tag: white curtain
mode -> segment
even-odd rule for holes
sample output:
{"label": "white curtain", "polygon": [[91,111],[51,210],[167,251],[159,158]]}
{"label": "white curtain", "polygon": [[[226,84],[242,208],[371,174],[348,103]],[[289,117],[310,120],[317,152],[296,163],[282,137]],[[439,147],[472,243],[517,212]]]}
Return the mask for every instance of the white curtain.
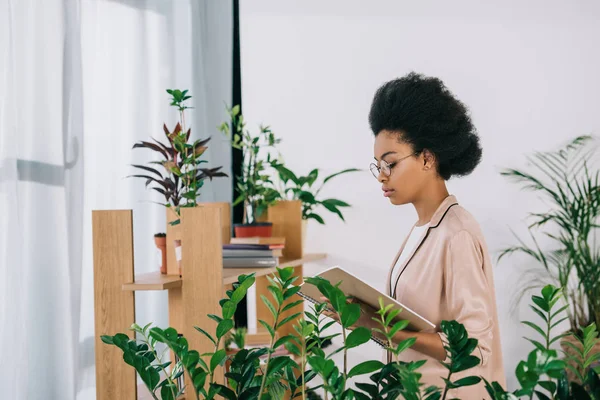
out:
{"label": "white curtain", "polygon": [[[215,128],[227,117],[223,107],[231,102],[232,5],[230,1],[162,0],[0,0],[0,347],[3,361],[0,376],[0,397],[20,399],[95,399],[93,284],[91,236],[91,209],[134,209],[135,271],[141,273],[158,269],[152,235],[165,229],[164,208],[152,202],[162,199],[144,188],[143,182],[127,177],[135,172],[131,164],[143,164],[155,157],[149,152],[131,148],[135,142],[162,135],[162,124],[173,127],[178,117],[168,100],[167,88],[189,89],[192,97],[186,118],[195,138],[212,136],[207,154],[208,166],[221,166],[231,175],[229,142]],[[137,293],[136,316],[138,323],[154,322],[165,327],[168,323],[166,293]],[[204,186],[201,197],[205,201],[230,201],[231,179],[220,179]]]}

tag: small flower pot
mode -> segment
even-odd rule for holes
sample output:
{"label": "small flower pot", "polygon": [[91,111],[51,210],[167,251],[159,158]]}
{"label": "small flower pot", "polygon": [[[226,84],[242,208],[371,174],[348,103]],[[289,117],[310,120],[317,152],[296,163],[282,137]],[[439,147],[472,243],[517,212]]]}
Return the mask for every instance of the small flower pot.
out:
{"label": "small flower pot", "polygon": [[175,254],[178,266],[179,271],[179,275],[182,276],[182,245],[181,240],[177,239],[175,241],[174,239],[174,244]]}
{"label": "small flower pot", "polygon": [[159,234],[154,235],[154,240],[156,246],[160,252],[160,257],[161,261],[160,266],[160,270],[161,274],[167,274],[167,261],[166,238],[166,234]]}
{"label": "small flower pot", "polygon": [[235,237],[239,238],[256,237],[272,237],[272,222],[258,222],[257,223],[247,224],[235,224],[234,227],[235,233]]}

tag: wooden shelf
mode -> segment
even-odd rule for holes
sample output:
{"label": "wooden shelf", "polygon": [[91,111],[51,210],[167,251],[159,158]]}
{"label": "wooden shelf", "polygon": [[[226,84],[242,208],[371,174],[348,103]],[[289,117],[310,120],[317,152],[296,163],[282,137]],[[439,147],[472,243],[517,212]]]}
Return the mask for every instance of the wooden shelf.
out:
{"label": "wooden shelf", "polygon": [[[213,322],[208,315],[220,313],[219,301],[240,275],[252,273],[256,275],[256,319],[269,321],[272,316],[267,306],[259,298],[270,293],[268,275],[276,272],[277,268],[223,268],[222,255],[222,245],[231,242],[231,204],[227,202],[215,203],[204,203],[181,210],[181,223],[175,227],[168,224],[178,216],[170,209],[166,209],[167,275],[161,275],[157,268],[152,272],[138,275],[134,274],[134,253],[133,210],[92,210],[94,277],[96,399],[101,400],[148,398],[149,392],[142,387],[138,388],[135,370],[123,362],[122,352],[101,342],[101,335],[123,332],[135,322],[136,290],[168,290],[169,325],[186,337],[190,347],[203,354],[213,351],[214,345],[211,341],[195,332],[192,324],[199,326],[211,326]],[[298,200],[280,202],[267,208],[263,220],[273,223],[273,236],[285,238],[285,258],[279,258],[279,267],[293,267],[293,276],[302,279],[304,265],[323,259],[326,254],[303,254],[303,237],[302,202]],[[174,239],[180,239],[183,243],[181,256],[185,274],[180,278],[175,253]],[[294,306],[284,312],[284,317],[303,314],[304,303],[293,305],[294,297],[283,302]],[[289,323],[275,330],[278,337],[294,334],[293,324]],[[265,342],[264,332],[257,331],[248,335],[248,342]],[[227,384],[222,368],[218,367],[214,377],[218,384]],[[184,379],[188,388],[193,384],[186,374]],[[193,393],[187,392],[187,399]],[[172,352],[169,357],[174,361]]]}
{"label": "wooden shelf", "polygon": [[[162,274],[158,271],[135,276],[135,281],[123,284],[122,291],[167,290],[173,288],[178,288],[182,286],[182,278],[178,275],[166,275]],[[267,275],[276,272],[276,268],[223,268],[223,284],[230,284],[236,282],[239,275],[244,274],[249,274],[254,272],[257,277]],[[279,267],[296,267],[308,263],[317,261],[326,258],[326,254],[322,253],[316,253],[312,254],[307,254],[300,259],[292,260],[281,259]]]}
{"label": "wooden shelf", "polygon": [[182,286],[182,278],[178,275],[169,275],[161,274],[160,271],[156,271],[135,276],[134,282],[124,283],[121,290],[126,291],[160,290],[165,290],[173,288],[178,288]]}
{"label": "wooden shelf", "polygon": [[[236,282],[239,275],[244,274],[249,274],[254,272],[256,277],[267,275],[276,272],[276,267],[270,268],[223,268],[223,278],[224,284],[230,284]],[[302,258],[293,260],[280,259],[279,268],[288,267],[297,267],[307,263],[314,262],[326,258],[326,254],[322,253],[316,253],[314,254],[305,254]]]}

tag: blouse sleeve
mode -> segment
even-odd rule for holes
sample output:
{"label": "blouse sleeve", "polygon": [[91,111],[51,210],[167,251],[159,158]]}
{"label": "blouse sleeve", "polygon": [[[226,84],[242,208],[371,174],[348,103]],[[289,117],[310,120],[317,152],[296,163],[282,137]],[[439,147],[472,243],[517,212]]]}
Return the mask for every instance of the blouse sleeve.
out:
{"label": "blouse sleeve", "polygon": [[[483,259],[482,252],[478,243],[468,231],[461,231],[450,240],[444,274],[445,298],[447,309],[451,319],[463,324],[470,337],[478,340],[478,348],[482,366],[486,365],[490,355],[493,336],[493,321],[492,316],[493,302],[486,277],[483,270]],[[446,335],[441,332],[439,334],[444,344],[448,343]],[[448,357],[444,362],[449,362]]]}

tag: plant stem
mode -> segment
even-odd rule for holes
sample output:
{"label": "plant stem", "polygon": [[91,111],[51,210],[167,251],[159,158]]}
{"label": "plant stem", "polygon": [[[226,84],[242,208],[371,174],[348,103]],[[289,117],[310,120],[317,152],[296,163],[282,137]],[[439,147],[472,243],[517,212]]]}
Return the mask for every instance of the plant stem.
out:
{"label": "plant stem", "polygon": [[[448,386],[446,383],[444,390],[443,395],[441,400],[445,400],[447,395],[448,390]],[[452,374],[453,373],[449,371],[447,379],[449,382],[450,380]]]}
{"label": "plant stem", "polygon": [[306,400],[305,387],[305,378],[306,358],[306,341],[304,337],[303,339],[303,343],[304,343],[302,355],[302,368],[301,372],[302,378],[302,400]]}
{"label": "plant stem", "polygon": [[[259,400],[262,396],[264,388],[266,381],[268,366],[269,365],[272,353],[272,348],[274,344],[274,336],[273,336],[270,341],[268,354],[267,359],[265,366],[265,371],[264,371],[259,392]],[[276,326],[276,322],[274,325]]]}
{"label": "plant stem", "polygon": [[[219,338],[217,338],[217,342],[215,346],[215,350],[214,353],[216,353],[218,351],[221,339]],[[214,371],[211,371],[210,376],[210,383],[212,384],[214,381]]]}
{"label": "plant stem", "polygon": [[158,399],[153,391],[148,388],[148,386],[146,386],[151,394],[154,400],[161,400],[159,399]]}
{"label": "plant stem", "polygon": [[[343,359],[344,367],[343,365],[344,372],[344,376],[347,377],[347,355],[346,340],[347,336],[346,335],[346,331],[344,327],[342,327],[342,331],[344,346],[344,355]],[[338,315],[341,321],[341,315],[338,314]],[[344,390],[345,388],[345,382],[344,384]]]}
{"label": "plant stem", "polygon": [[[261,386],[259,392],[259,400],[262,396],[266,380],[268,369],[272,354],[274,350],[273,347],[275,339],[275,334],[271,338],[269,346],[269,350],[265,366],[265,370],[263,374],[263,378],[261,382]],[[281,304],[279,304],[277,310],[276,314],[274,318],[273,328],[273,332],[276,333],[276,329],[281,311]]]}
{"label": "plant stem", "polygon": [[[144,342],[152,352],[155,358],[159,363],[159,366],[162,372],[164,373],[166,378],[169,383],[170,386],[173,399],[175,399],[176,395],[173,388],[176,386],[165,369],[162,365],[162,360],[159,358],[157,353],[154,348],[150,343],[148,339],[145,334],[142,334],[143,340]],[[152,391],[151,391],[153,395],[154,395]]]}
{"label": "plant stem", "polygon": [[[385,324],[385,319],[383,314],[381,314],[380,317],[381,321],[381,325],[382,325],[384,329],[385,335],[388,341],[388,345],[391,351],[393,348],[393,343],[392,339],[389,335],[389,329],[386,323]],[[399,363],[399,354],[395,352],[394,353],[396,363]]]}

